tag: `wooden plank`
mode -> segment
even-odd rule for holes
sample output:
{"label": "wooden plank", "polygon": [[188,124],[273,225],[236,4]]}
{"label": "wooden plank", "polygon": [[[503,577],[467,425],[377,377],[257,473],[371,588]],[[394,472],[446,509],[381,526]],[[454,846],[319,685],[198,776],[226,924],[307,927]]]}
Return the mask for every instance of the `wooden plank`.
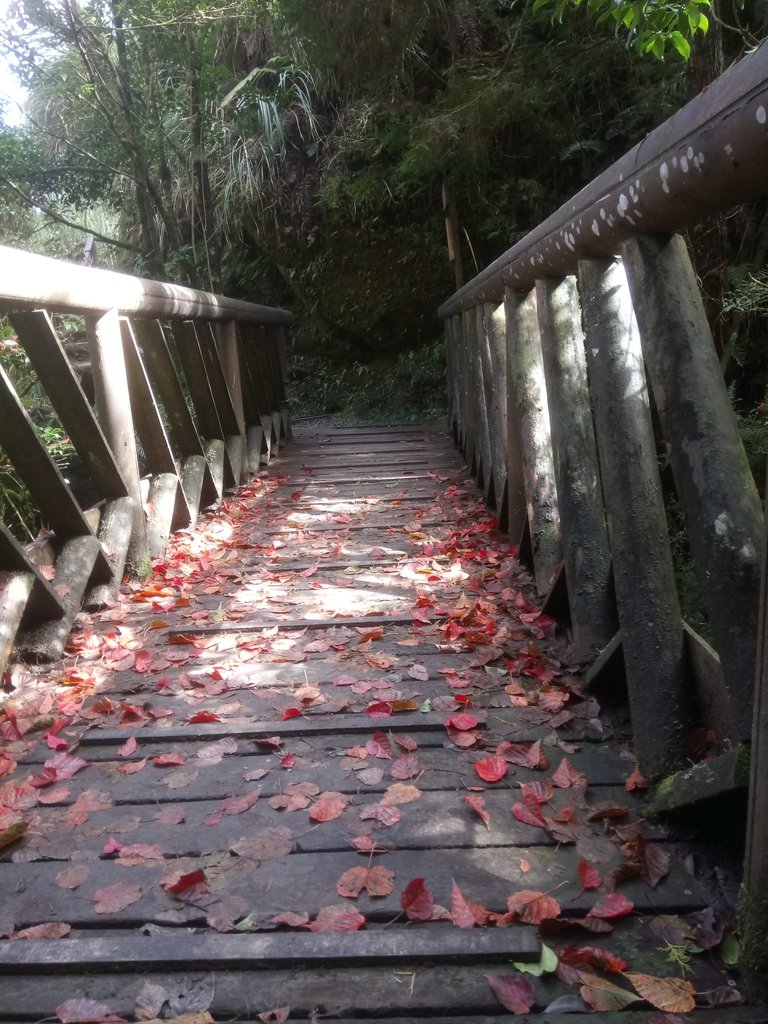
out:
{"label": "wooden plank", "polygon": [[[245,622],[241,621],[230,626],[224,623],[215,626],[168,630],[167,636],[202,636],[223,633],[240,633],[255,632],[265,629],[271,629],[277,626],[280,631],[312,629],[326,629],[340,626],[355,627],[374,627],[380,625],[414,625],[413,615],[393,615],[347,616],[330,619],[268,619]],[[451,617],[447,611],[443,616],[435,612],[430,617],[430,622],[439,622]]]}
{"label": "wooden plank", "polygon": [[[19,926],[48,921],[65,921],[73,927],[104,926],[106,921],[123,928],[140,926],[147,922],[162,923],[174,909],[174,923],[195,926],[206,923],[207,907],[225,896],[243,898],[261,923],[283,912],[308,912],[313,918],[325,906],[339,903],[336,885],[344,871],[365,863],[354,850],[311,853],[297,851],[258,862],[246,856],[223,856],[219,851],[207,858],[176,859],[172,866],[180,872],[204,869],[212,895],[202,904],[182,904],[159,885],[170,866],[157,860],[128,868],[110,860],[89,862],[90,874],[78,889],[74,900],[58,887],[55,880],[62,864],[53,862],[2,865],[4,897],[3,910]],[[557,891],[557,898],[566,916],[583,916],[596,902],[595,894],[582,892],[578,872],[579,853],[574,847],[517,847],[513,857],[506,848],[395,850],[386,855],[386,867],[393,872],[398,884],[390,895],[374,898],[361,894],[353,905],[368,921],[385,923],[401,913],[400,894],[411,878],[423,877],[440,905],[448,903],[454,880],[470,898],[494,912],[505,913],[509,896],[517,890]],[[687,913],[710,905],[705,892],[692,877],[675,865],[654,890],[636,878],[622,884],[622,893],[633,902],[638,913]],[[95,893],[121,881],[140,886],[141,899],[114,915],[97,914],[94,905]],[[620,850],[600,864],[600,870],[616,866],[622,861]],[[260,832],[243,827],[242,839]],[[531,867],[522,871],[520,861]]]}
{"label": "wooden plank", "polygon": [[0,974],[23,970],[26,974],[79,972],[84,964],[95,971],[119,962],[125,972],[147,971],[161,962],[166,970],[195,970],[215,964],[217,969],[248,969],[258,964],[260,970],[282,966],[332,966],[388,965],[461,962],[470,963],[515,959],[530,962],[540,959],[540,943],[535,928],[519,927],[477,932],[468,950],[465,936],[458,930],[416,928],[387,931],[380,930],[355,933],[291,933],[223,935],[217,934],[186,936],[174,942],[167,937],[123,935],[100,938],[73,938],[66,942],[34,941],[0,943]]}
{"label": "wooden plank", "polygon": [[140,332],[146,343],[152,343],[149,337],[160,329],[156,324],[154,329],[148,324],[137,330],[127,318],[121,318],[121,328],[134,422],[150,471],[154,474],[179,472],[172,448],[139,346],[137,334]]}
{"label": "wooden plank", "polygon": [[0,419],[3,424],[3,448],[18,474],[25,484],[43,517],[61,541],[83,535],[92,536],[92,531],[77,501],[39,436],[26,410],[18,397],[6,372],[0,366]]}
{"label": "wooden plank", "polygon": [[10,313],[9,317],[46,393],[101,498],[118,498],[128,495],[128,487],[115,461],[115,457],[83,391],[48,314],[44,311]]}
{"label": "wooden plank", "polygon": [[23,548],[4,524],[0,523],[0,567],[6,571],[31,575],[35,581],[25,607],[23,623],[29,625],[48,619],[54,619],[63,615],[63,604],[54,592],[49,582],[42,574],[39,569],[28,557]]}
{"label": "wooden plank", "polygon": [[[557,841],[548,831],[517,821],[509,811],[519,793],[491,792],[484,795],[491,823],[487,828],[457,792],[424,792],[418,802],[401,808],[402,819],[391,827],[374,829],[375,822],[359,819],[362,811],[379,803],[384,786],[357,795],[342,816],[319,827],[309,819],[305,810],[290,812],[272,809],[267,798],[283,794],[286,784],[263,782],[261,799],[246,813],[229,816],[221,810],[225,800],[184,800],[185,820],[179,824],[162,825],[153,819],[161,805],[149,799],[90,813],[86,828],[73,828],[67,816],[73,804],[37,809],[33,834],[15,849],[21,859],[54,862],[94,862],[102,854],[106,838],[113,837],[127,846],[134,842],[153,845],[164,853],[169,867],[175,858],[208,856],[235,845],[244,834],[263,828],[289,827],[302,853],[348,852],[351,838],[358,835],[371,836],[385,849],[432,850],[438,835],[440,849],[493,848],[506,851],[505,856],[519,856],[519,849],[533,850],[557,845]],[[593,795],[594,801],[620,803],[630,808],[625,821],[638,822],[645,808],[639,800],[614,787],[599,787]],[[549,815],[574,806],[575,794],[560,790],[544,810]],[[340,786],[316,772],[314,778],[338,793],[355,794],[354,779]],[[667,839],[668,831],[659,826],[643,827],[644,835],[655,841]],[[242,792],[257,793],[260,784],[252,784]],[[585,811],[577,810],[574,820],[584,821]]]}

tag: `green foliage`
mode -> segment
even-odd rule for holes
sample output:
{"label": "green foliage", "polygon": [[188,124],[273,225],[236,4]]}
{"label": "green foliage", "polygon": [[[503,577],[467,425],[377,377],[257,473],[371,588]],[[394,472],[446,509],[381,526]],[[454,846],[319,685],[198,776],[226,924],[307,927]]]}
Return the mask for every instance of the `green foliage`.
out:
{"label": "green foliage", "polygon": [[358,362],[344,365],[314,356],[296,356],[292,362],[290,394],[298,415],[321,416],[333,415],[341,419],[367,420],[393,423],[445,418],[447,408],[445,359],[443,341],[436,341],[417,349],[400,353],[394,360],[375,361],[365,364]]}
{"label": "green foliage", "polygon": [[[611,19],[616,25],[617,30],[625,33],[629,45],[640,54],[651,54],[662,61],[670,52],[677,52],[685,61],[691,57],[691,41],[697,32],[706,33],[709,27],[709,20],[705,12],[712,6],[710,0],[586,0],[587,9],[595,17],[598,24]],[[582,5],[585,0],[534,0],[533,7],[535,12],[546,8],[557,22],[561,21],[568,10]]]}
{"label": "green foliage", "polygon": [[[12,331],[4,324],[0,330],[0,366],[8,376],[48,451],[61,470],[65,469],[74,450],[38,381],[23,350],[11,339]],[[34,539],[42,524],[39,512],[20,476],[4,452],[0,447],[0,518],[19,539],[24,541]]]}
{"label": "green foliage", "polygon": [[686,528],[684,512],[676,496],[672,494],[667,496],[665,501],[671,550],[681,612],[684,619],[702,636],[709,642],[714,640],[705,607],[703,591],[695,567]]}

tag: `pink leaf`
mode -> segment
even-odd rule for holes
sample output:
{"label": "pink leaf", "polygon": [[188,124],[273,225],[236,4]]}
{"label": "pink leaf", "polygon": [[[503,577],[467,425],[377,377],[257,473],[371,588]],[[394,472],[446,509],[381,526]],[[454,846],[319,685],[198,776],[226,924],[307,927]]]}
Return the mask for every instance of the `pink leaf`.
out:
{"label": "pink leaf", "polygon": [[431,919],[434,905],[434,898],[432,892],[426,887],[424,878],[414,878],[403,891],[400,898],[401,906],[409,920],[418,921],[427,921]]}
{"label": "pink leaf", "polygon": [[485,975],[487,980],[500,1004],[506,1009],[515,1014],[528,1014],[535,1001],[534,991],[529,981],[521,976],[495,976]]}

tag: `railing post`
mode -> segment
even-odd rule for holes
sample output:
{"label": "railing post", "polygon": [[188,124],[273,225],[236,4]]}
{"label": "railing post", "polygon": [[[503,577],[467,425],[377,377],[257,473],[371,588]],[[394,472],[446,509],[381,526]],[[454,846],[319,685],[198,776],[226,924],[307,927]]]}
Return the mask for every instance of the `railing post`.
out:
{"label": "railing post", "polygon": [[583,661],[592,660],[610,641],[618,628],[598,457],[588,388],[581,313],[576,278],[570,276],[559,280],[541,280],[537,282],[537,304],[547,391],[570,615],[577,657]]}
{"label": "railing post", "polygon": [[475,309],[472,307],[462,312],[462,392],[464,400],[464,455],[466,463],[471,472],[476,472],[479,457],[477,433],[475,390],[473,354],[474,350],[474,338],[476,330],[476,320]]}
{"label": "railing post", "polygon": [[[741,968],[759,973],[768,972],[768,846],[765,833],[768,818],[768,518],[766,516],[762,548],[762,567],[758,621],[756,671],[753,711],[753,722],[750,767],[749,800],[745,848],[745,860],[742,887],[739,904],[739,921],[742,940]],[[768,506],[768,487],[765,500]]]}
{"label": "railing post", "polygon": [[586,349],[609,533],[636,752],[641,772],[655,778],[679,766],[691,720],[691,697],[676,586],[659,477],[641,348],[623,267],[615,261],[583,261],[579,263],[579,283],[586,333]]}
{"label": "railing post", "polygon": [[447,385],[449,409],[449,428],[457,444],[460,432],[459,392],[458,360],[459,342],[457,331],[461,329],[457,325],[456,316],[445,319],[445,341],[447,376]]}
{"label": "railing post", "polygon": [[513,381],[516,406],[514,413],[519,424],[521,444],[522,470],[537,590],[542,596],[549,591],[562,556],[559,527],[558,498],[554,474],[547,398],[541,350],[535,289],[526,294],[514,293],[507,296],[506,309],[510,343],[508,359]]}
{"label": "railing post", "polygon": [[511,540],[515,543],[520,542],[527,519],[527,505],[523,467],[522,442],[512,353],[515,349],[516,313],[519,301],[519,294],[508,288],[505,290],[504,311],[507,404],[506,409],[507,500],[507,530]]}
{"label": "railing post", "polygon": [[490,382],[486,380],[486,366],[490,364],[487,352],[488,343],[483,306],[482,304],[475,307],[475,314],[472,357],[473,376],[476,406],[479,455],[477,469],[478,482],[487,501],[488,501],[493,483],[493,459],[491,448],[488,399]]}
{"label": "railing post", "polygon": [[140,577],[148,575],[151,570],[141,490],[136,443],[131,409],[119,316],[114,308],[97,319],[89,316],[86,320],[97,411],[101,426],[134,505],[132,522],[131,539],[128,547],[127,562],[129,572]]}
{"label": "railing post", "polygon": [[506,327],[504,304],[487,303],[482,306],[484,327],[482,338],[483,343],[481,351],[489,428],[495,508],[502,526],[507,522],[507,469],[506,465],[507,403]]}
{"label": "railing post", "polygon": [[719,365],[697,282],[684,240],[679,235],[670,238],[638,237],[623,244],[622,251],[659,418],[680,501],[685,511],[687,532],[701,583],[738,735],[727,739],[748,739],[751,733],[760,574],[763,517],[760,502]]}

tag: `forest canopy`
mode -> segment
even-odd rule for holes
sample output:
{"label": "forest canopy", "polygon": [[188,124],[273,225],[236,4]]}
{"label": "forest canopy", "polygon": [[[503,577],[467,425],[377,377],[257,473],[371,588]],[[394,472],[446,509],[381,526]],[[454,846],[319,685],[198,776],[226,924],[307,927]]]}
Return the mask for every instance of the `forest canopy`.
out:
{"label": "forest canopy", "polygon": [[170,279],[295,309],[309,344],[360,358],[419,346],[437,335],[434,308],[456,286],[444,239],[443,197],[455,205],[466,277],[499,254],[672,112],[763,34],[762,8],[711,7],[707,0],[513,0],[93,0],[18,0],[0,32],[3,49],[28,92],[23,123],[0,128],[0,240],[79,260],[81,243],[75,233],[52,235],[47,224],[77,225],[96,236],[100,260],[161,279]]}

